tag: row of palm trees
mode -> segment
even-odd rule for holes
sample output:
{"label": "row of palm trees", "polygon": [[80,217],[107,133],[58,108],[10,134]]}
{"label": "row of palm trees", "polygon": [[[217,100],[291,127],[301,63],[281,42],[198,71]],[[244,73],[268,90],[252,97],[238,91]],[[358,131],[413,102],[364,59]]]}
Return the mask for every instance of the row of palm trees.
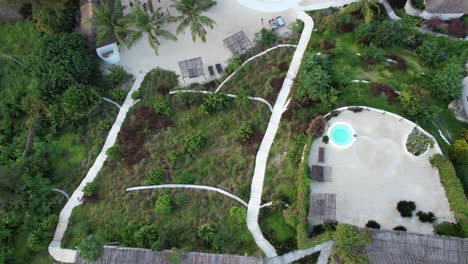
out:
{"label": "row of palm trees", "polygon": [[[181,14],[178,16],[160,15],[162,10],[161,7],[154,11],[149,13],[139,4],[134,4],[130,13],[126,16],[123,15],[123,11],[126,7],[122,5],[120,0],[103,0],[94,10],[94,14],[90,21],[94,26],[97,34],[96,39],[98,45],[104,41],[111,37],[115,38],[119,44],[124,44],[130,47],[138,40],[146,34],[150,45],[158,55],[158,49],[160,45],[160,38],[172,40],[177,40],[177,37],[172,33],[162,28],[164,24],[176,22],[179,23],[176,30],[176,34],[183,32],[186,28],[190,29],[191,35],[194,42],[199,38],[204,42],[206,41],[207,26],[212,29],[216,23],[212,19],[201,14],[216,2],[209,0],[172,0],[172,6]],[[113,5],[109,2],[113,1]]]}

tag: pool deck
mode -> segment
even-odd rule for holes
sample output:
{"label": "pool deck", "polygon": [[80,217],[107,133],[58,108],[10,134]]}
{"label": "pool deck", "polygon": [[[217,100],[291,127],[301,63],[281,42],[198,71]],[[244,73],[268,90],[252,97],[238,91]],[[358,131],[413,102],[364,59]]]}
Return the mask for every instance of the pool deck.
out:
{"label": "pool deck", "polygon": [[433,229],[432,224],[421,223],[416,216],[412,218],[401,218],[395,207],[399,200],[410,200],[416,202],[417,210],[431,211],[436,215],[439,221],[455,221],[439,177],[438,171],[430,166],[428,158],[438,150],[432,149],[422,157],[416,157],[406,151],[405,145],[407,136],[413,128],[411,124],[397,119],[391,116],[369,111],[354,113],[350,111],[344,111],[337,117],[331,119],[327,125],[337,122],[347,122],[353,127],[357,135],[355,143],[347,149],[340,149],[330,144],[322,143],[321,138],[314,141],[309,158],[309,165],[317,164],[318,152],[318,147],[325,147],[325,166],[331,167],[331,182],[311,182],[311,193],[331,193],[336,194],[336,221],[351,224],[363,227],[370,220],[376,220],[385,229],[391,229],[398,225],[403,225],[411,232],[426,234],[431,234]]}

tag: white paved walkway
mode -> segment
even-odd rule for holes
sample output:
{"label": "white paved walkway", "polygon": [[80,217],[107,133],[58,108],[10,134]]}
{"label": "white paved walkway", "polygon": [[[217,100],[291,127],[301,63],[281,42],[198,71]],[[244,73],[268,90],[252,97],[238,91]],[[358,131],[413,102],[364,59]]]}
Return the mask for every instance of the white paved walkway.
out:
{"label": "white paved walkway", "polygon": [[140,73],[128,94],[109,133],[105,143],[101,151],[97,157],[93,165],[88,172],[86,176],[74,192],[61,212],[59,216],[59,221],[53,239],[48,248],[50,255],[57,261],[69,263],[74,262],[77,254],[76,250],[65,249],[61,248],[61,242],[67,227],[73,208],[81,204],[81,202],[83,195],[83,189],[88,182],[93,182],[104,163],[107,158],[106,151],[113,146],[130,107],[134,105],[134,101],[131,96],[133,92],[138,90],[143,80],[146,73]]}
{"label": "white paved walkway", "polygon": [[278,96],[265,134],[256,157],[254,173],[252,181],[250,198],[247,211],[247,225],[256,243],[262,250],[268,258],[276,257],[277,253],[275,249],[264,237],[259,226],[258,219],[266,167],[269,152],[275,136],[277,132],[282,114],[295,78],[300,67],[302,59],[308,44],[313,28],[313,19],[301,10],[297,10],[297,18],[303,21],[305,25],[299,43],[295,52],[285,80]]}

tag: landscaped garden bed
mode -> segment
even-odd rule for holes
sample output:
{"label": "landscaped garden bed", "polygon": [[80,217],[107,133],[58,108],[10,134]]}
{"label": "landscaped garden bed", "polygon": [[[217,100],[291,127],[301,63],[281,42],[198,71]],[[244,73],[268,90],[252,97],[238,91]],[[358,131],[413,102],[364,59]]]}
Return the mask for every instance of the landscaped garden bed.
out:
{"label": "landscaped garden bed", "polygon": [[433,143],[434,144],[430,138],[423,133],[418,129],[414,128],[408,136],[406,143],[406,148],[408,152],[416,156],[418,156],[422,155],[431,148]]}

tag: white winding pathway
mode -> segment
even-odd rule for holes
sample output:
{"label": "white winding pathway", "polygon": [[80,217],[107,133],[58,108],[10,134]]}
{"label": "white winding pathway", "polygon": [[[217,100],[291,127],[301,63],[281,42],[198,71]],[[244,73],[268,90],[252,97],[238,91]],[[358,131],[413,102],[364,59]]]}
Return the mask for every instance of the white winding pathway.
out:
{"label": "white winding pathway", "polygon": [[83,196],[83,189],[87,183],[93,182],[98,174],[107,158],[106,150],[113,146],[116,141],[117,137],[128,111],[135,103],[131,96],[133,92],[138,90],[143,80],[146,73],[140,73],[137,78],[127,96],[110,131],[103,147],[89,171],[78,187],[74,192],[60,213],[59,217],[59,221],[52,241],[49,245],[48,250],[51,256],[57,261],[69,263],[74,263],[77,254],[77,250],[65,249],[61,248],[61,242],[68,225],[69,219],[74,208],[82,203],[81,201]]}
{"label": "white winding pathway", "polygon": [[[176,90],[172,91],[168,94],[185,93],[197,93],[206,94],[217,93],[215,92],[208,91],[202,90]],[[260,97],[255,97],[247,96],[248,99],[261,102],[267,105],[270,111],[271,111],[272,113],[273,109],[270,103],[264,99]],[[227,96],[232,98],[236,98],[238,96],[233,94],[221,93]]]}
{"label": "white winding pathway", "polygon": [[278,255],[274,247],[266,240],[261,231],[259,225],[258,220],[266,168],[267,161],[271,146],[276,135],[284,108],[287,103],[289,94],[295,78],[300,67],[302,59],[308,44],[313,28],[314,23],[311,17],[301,10],[296,10],[297,14],[297,18],[303,21],[305,25],[298,45],[295,52],[288,72],[278,96],[265,134],[257,154],[251,188],[251,193],[247,211],[247,225],[256,243],[265,254],[267,258],[274,258]]}

